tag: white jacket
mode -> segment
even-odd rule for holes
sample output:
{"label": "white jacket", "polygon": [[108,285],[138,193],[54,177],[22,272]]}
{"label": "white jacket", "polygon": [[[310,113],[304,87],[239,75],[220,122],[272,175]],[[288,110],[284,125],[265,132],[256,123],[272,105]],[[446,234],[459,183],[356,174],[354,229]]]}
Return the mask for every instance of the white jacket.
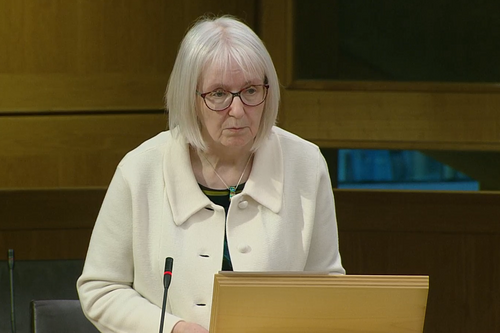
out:
{"label": "white jacket", "polygon": [[[166,131],[147,141],[126,155],[119,165],[109,187],[94,228],[83,272],[77,283],[78,290],[83,309],[88,317],[102,332],[158,333],[163,292],[163,274],[165,259],[168,255],[174,259],[172,283],[169,290],[164,332],[169,333],[179,319],[198,323],[208,329],[209,325],[214,274],[221,270],[223,253],[225,218],[224,209],[212,203],[201,191],[192,171],[188,147],[182,136]],[[338,249],[338,237],[333,194],[326,163],[317,146],[275,126],[270,137],[256,152],[251,173],[243,191],[232,199],[227,218],[227,236],[234,271],[328,271],[332,273],[344,274]]]}

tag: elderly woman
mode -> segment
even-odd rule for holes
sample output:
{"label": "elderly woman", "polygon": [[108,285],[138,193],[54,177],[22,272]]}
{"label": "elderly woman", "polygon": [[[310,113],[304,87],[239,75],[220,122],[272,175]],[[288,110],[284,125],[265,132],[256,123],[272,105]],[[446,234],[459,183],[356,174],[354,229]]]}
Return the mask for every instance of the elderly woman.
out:
{"label": "elderly woman", "polygon": [[274,65],[263,43],[249,27],[230,17],[199,20],[186,35],[181,45],[169,82],[166,95],[170,129],[145,142],[125,156],[119,165],[109,187],[93,232],[83,273],[77,283],[81,303],[88,318],[103,332],[153,333],[158,331],[163,293],[163,270],[166,256],[174,258],[174,276],[169,291],[166,316],[163,328],[165,332],[207,332],[209,325],[214,274],[222,270],[249,271],[325,271],[338,274],[344,273],[338,249],[338,239],[334,200],[326,163],[317,146],[275,126],[279,102],[280,88]]}

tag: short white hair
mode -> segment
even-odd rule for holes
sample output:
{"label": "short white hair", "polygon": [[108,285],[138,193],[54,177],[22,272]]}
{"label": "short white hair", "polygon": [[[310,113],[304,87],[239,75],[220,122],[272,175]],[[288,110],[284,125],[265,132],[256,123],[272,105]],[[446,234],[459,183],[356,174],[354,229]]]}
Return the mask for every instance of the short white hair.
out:
{"label": "short white hair", "polygon": [[198,149],[205,151],[207,147],[202,137],[201,130],[201,124],[197,114],[197,87],[203,76],[203,71],[208,66],[216,65],[223,71],[227,70],[231,60],[235,61],[246,75],[260,76],[269,87],[259,128],[252,148],[254,152],[269,134],[277,119],[280,97],[280,87],[276,71],[270,55],[259,37],[248,26],[231,16],[224,16],[216,18],[201,17],[187,33],[182,42],[170,77],[166,92],[166,107],[169,117],[169,130],[176,129],[186,138],[188,143]]}

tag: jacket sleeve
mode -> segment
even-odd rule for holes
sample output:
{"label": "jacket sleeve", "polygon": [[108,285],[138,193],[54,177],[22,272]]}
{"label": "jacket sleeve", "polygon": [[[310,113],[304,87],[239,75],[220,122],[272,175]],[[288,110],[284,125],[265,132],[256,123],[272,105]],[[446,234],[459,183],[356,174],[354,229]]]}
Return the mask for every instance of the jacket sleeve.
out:
{"label": "jacket sleeve", "polygon": [[[132,244],[133,240],[133,210],[131,190],[118,167],[106,194],[93,231],[82,275],[77,282],[77,288],[84,313],[88,318],[101,332],[108,333],[116,332],[125,333],[156,333],[159,329],[161,311],[160,307],[142,296],[134,288],[134,256]],[[171,332],[172,328],[180,319],[167,313],[165,320],[164,332]]]}
{"label": "jacket sleeve", "polygon": [[326,161],[318,148],[318,169],[316,183],[317,192],[316,193],[316,203],[314,215],[314,225],[312,238],[305,270],[310,271],[327,271],[333,274],[346,274],[342,265],[339,250],[339,244],[337,224],[333,192],[330,178]]}

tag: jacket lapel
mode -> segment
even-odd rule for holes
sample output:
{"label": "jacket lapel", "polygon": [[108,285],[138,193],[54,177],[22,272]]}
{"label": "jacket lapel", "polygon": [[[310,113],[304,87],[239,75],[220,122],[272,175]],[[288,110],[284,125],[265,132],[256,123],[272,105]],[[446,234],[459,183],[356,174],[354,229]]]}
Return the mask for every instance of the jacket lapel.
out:
{"label": "jacket lapel", "polygon": [[172,212],[175,225],[181,225],[193,215],[200,210],[207,206],[211,206],[211,201],[203,193],[199,187],[191,167],[188,145],[182,135],[175,131],[170,131],[171,137],[167,144],[163,162],[164,168],[164,177],[167,196]]}
{"label": "jacket lapel", "polygon": [[251,173],[249,178],[242,193],[250,196],[255,200],[275,213],[278,213],[281,209],[282,205],[283,187],[284,171],[282,151],[280,144],[279,137],[276,135],[274,127],[269,137],[256,152],[255,155]]}

